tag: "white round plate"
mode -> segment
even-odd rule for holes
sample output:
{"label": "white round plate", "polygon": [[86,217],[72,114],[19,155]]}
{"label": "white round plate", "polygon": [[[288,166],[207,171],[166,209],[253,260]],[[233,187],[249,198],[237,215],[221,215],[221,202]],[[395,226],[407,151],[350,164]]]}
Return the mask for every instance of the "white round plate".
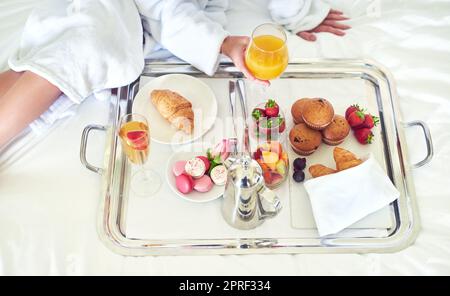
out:
{"label": "white round plate", "polygon": [[[154,79],[143,86],[136,95],[133,105],[133,113],[138,113],[146,116],[150,126],[151,138],[153,141],[164,144],[170,144],[175,145],[188,143],[196,140],[203,136],[213,125],[217,116],[217,101],[215,95],[209,86],[200,80],[189,75],[177,74],[168,74]],[[168,89],[177,92],[191,102],[194,113],[194,131],[192,135],[189,135],[172,127],[170,123],[161,116],[151,101],[150,94],[154,89]]]}
{"label": "white round plate", "polygon": [[223,194],[225,186],[220,186],[214,185],[212,189],[208,192],[204,193],[197,192],[195,190],[188,194],[184,194],[178,191],[176,187],[176,178],[172,170],[174,165],[177,161],[188,160],[201,155],[206,155],[196,152],[177,152],[169,159],[168,164],[166,170],[166,179],[172,191],[180,197],[185,200],[192,202],[199,203],[203,203],[212,201],[221,197]]}

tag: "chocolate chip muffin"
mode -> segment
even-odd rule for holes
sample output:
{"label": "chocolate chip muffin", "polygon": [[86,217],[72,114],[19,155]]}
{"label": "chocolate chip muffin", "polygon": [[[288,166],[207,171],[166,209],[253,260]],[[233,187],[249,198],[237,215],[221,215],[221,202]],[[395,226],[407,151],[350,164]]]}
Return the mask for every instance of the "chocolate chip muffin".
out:
{"label": "chocolate chip muffin", "polygon": [[311,129],[304,123],[296,124],[290,131],[289,136],[290,143],[293,149],[297,154],[305,156],[310,155],[315,152],[320,145],[322,141],[322,135],[319,131]]}

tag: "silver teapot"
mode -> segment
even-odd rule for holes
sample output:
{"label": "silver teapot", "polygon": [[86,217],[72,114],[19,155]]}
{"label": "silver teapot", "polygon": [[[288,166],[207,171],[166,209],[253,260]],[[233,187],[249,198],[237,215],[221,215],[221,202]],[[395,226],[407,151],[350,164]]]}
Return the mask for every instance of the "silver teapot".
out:
{"label": "silver teapot", "polygon": [[[237,140],[235,140],[236,148],[225,163],[228,168],[228,175],[223,196],[222,211],[223,218],[232,227],[240,229],[252,229],[263,223],[265,219],[274,217],[279,213],[282,207],[279,199],[274,192],[267,188],[264,183],[263,173],[259,164],[251,158],[249,150],[249,142],[247,118],[247,109],[245,97],[243,91],[243,81],[238,80],[237,87],[239,94],[245,125],[241,151],[237,152]],[[235,107],[234,82],[230,82],[230,102],[233,118]]]}

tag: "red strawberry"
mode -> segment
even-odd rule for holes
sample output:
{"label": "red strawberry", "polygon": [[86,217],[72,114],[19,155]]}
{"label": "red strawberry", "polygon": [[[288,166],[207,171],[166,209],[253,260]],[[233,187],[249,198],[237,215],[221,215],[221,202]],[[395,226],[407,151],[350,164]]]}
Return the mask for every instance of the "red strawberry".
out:
{"label": "red strawberry", "polygon": [[270,117],[274,117],[278,116],[279,112],[279,107],[275,100],[269,99],[267,103],[265,105],[265,112],[266,116]]}
{"label": "red strawberry", "polygon": [[347,120],[349,124],[353,129],[358,128],[364,123],[365,117],[364,113],[360,111],[355,111],[351,113],[350,113],[347,119]]}
{"label": "red strawberry", "polygon": [[256,160],[261,159],[262,155],[262,152],[260,148],[258,148],[254,153],[254,159]]}
{"label": "red strawberry", "polygon": [[371,144],[373,140],[374,135],[373,134],[369,128],[362,128],[354,131],[354,134],[359,143],[364,144]]}
{"label": "red strawberry", "polygon": [[147,135],[146,131],[140,130],[136,131],[131,131],[127,133],[127,138],[131,140],[131,141],[135,141],[140,139],[146,136]]}
{"label": "red strawberry", "polygon": [[379,122],[379,118],[375,116],[369,115],[371,114],[366,114],[365,117],[363,124],[359,127],[362,128],[368,128],[370,129],[377,125]]}
{"label": "red strawberry", "polygon": [[252,116],[255,121],[260,121],[258,120],[262,117],[265,117],[266,115],[264,109],[259,108],[255,108],[252,112]]}
{"label": "red strawberry", "polygon": [[271,134],[272,124],[273,126],[274,121],[270,118],[263,118],[259,123],[258,127],[259,129],[259,133],[262,135],[266,136]]}
{"label": "red strawberry", "polygon": [[127,141],[129,145],[138,150],[143,150],[147,149],[148,145],[148,136],[146,131],[131,131],[127,133]]}
{"label": "red strawberry", "polygon": [[285,119],[280,116],[277,119],[277,123],[279,127],[279,133],[283,133],[284,132],[286,128],[286,124]]}
{"label": "red strawberry", "polygon": [[345,118],[348,119],[349,115],[355,111],[359,111],[364,112],[364,109],[360,108],[359,105],[355,104],[353,105],[352,105],[348,108],[347,109],[345,114]]}
{"label": "red strawberry", "polygon": [[283,133],[285,131],[286,127],[286,123],[283,119],[283,121],[280,126],[279,129],[279,133]]}

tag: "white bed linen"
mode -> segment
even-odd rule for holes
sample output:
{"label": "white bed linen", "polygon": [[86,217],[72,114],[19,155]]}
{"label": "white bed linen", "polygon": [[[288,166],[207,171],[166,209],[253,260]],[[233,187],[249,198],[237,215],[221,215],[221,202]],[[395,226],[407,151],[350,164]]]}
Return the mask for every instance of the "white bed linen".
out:
{"label": "white bed linen", "polygon": [[[98,240],[95,226],[99,196],[100,178],[82,167],[78,158],[79,142],[82,128],[89,123],[107,123],[108,103],[89,98],[79,109],[78,115],[63,122],[35,147],[14,164],[0,173],[0,274],[39,274],[66,275],[99,274],[195,275],[204,274],[229,275],[352,274],[356,275],[421,274],[425,275],[450,274],[450,189],[448,185],[450,156],[450,99],[448,95],[450,80],[450,2],[442,0],[426,1],[353,1],[333,0],[334,7],[344,9],[352,18],[353,28],[344,39],[320,33],[316,43],[307,43],[290,36],[290,49],[293,57],[359,57],[376,59],[391,70],[397,82],[403,116],[406,121],[420,119],[430,125],[435,147],[435,156],[430,164],[412,172],[422,221],[422,229],[415,244],[407,249],[394,254],[294,255],[279,255],[127,258],[112,253]],[[29,11],[37,0],[1,0],[0,5],[0,68],[4,69],[8,55],[13,48]],[[255,7],[250,0],[232,0],[229,21],[237,26],[229,30],[236,33],[249,34],[252,27],[270,18],[263,7]],[[409,130],[407,134],[412,160],[420,160],[426,153],[420,130]],[[91,137],[88,154],[91,162],[101,163],[104,137]]]}

